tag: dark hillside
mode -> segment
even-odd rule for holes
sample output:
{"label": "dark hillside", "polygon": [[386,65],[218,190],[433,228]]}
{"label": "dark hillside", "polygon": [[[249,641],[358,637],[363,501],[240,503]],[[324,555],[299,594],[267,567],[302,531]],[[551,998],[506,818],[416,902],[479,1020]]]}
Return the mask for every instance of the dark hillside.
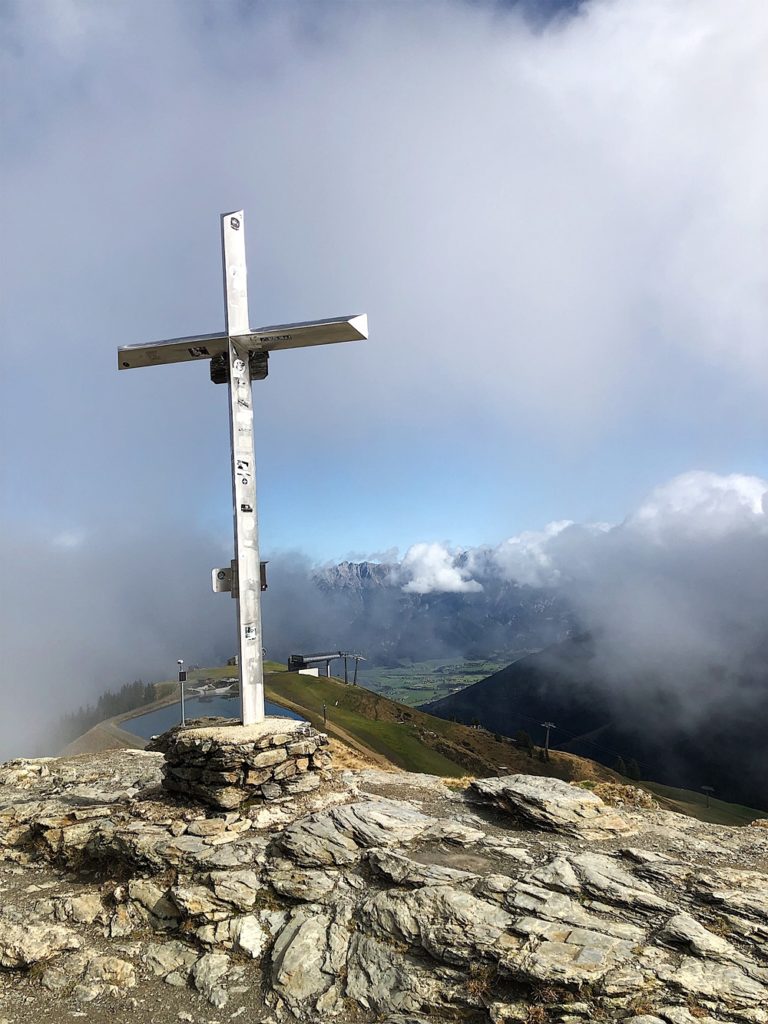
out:
{"label": "dark hillside", "polygon": [[[591,636],[581,636],[525,658],[475,684],[423,707],[431,714],[468,723],[476,720],[511,737],[520,729],[528,731],[538,744],[543,740],[542,721],[554,721],[552,745],[613,767],[619,755],[625,763],[636,760],[642,778],[694,790],[703,785],[713,785],[720,798],[760,808],[768,807],[768,752],[764,739],[768,725],[768,672],[760,658],[737,681],[712,679],[710,712],[697,716],[673,697],[669,687],[645,685],[620,689],[602,672]],[[736,706],[729,697],[737,687],[741,700]]]}

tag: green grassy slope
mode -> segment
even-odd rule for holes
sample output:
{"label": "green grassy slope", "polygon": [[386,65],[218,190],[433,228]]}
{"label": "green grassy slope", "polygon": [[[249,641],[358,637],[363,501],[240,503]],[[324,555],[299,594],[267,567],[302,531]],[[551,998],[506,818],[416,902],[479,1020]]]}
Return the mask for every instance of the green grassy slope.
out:
{"label": "green grassy slope", "polygon": [[[757,818],[766,817],[765,812],[713,799],[708,809],[703,794],[647,782],[633,783],[596,762],[559,751],[552,751],[552,760],[546,763],[529,756],[503,737],[430,715],[359,686],[346,685],[339,680],[305,676],[288,672],[279,663],[267,662],[265,676],[266,697],[274,702],[292,706],[317,727],[323,729],[323,703],[326,707],[328,732],[345,742],[353,741],[404,770],[453,777],[520,773],[561,778],[567,781],[614,782],[641,786],[659,798],[662,806],[708,822],[730,825],[745,825]],[[237,672],[229,666],[221,668],[202,668],[189,674],[189,680],[228,678]],[[173,680],[155,684],[157,696],[172,699],[179,685]]]}
{"label": "green grassy slope", "polygon": [[706,799],[704,794],[693,791],[671,787],[656,783],[643,781],[640,785],[655,795],[663,798],[675,808],[686,814],[711,823],[737,826],[746,825],[756,819],[768,817],[766,812],[752,808],[711,798],[709,807],[706,806]]}
{"label": "green grassy slope", "polygon": [[407,770],[454,777],[469,774],[482,776],[495,775],[502,769],[507,772],[558,777],[566,780],[586,778],[614,781],[618,778],[613,772],[584,759],[564,754],[554,754],[548,763],[530,757],[509,741],[483,730],[440,719],[401,704],[359,686],[348,686],[335,679],[317,678],[282,671],[265,675],[266,696],[277,703],[287,701],[299,708],[314,725],[323,728],[323,704],[326,705],[329,730],[336,725],[399,767]]}
{"label": "green grassy slope", "polygon": [[711,823],[730,825],[744,825],[766,814],[754,809],[713,799],[708,809],[703,794],[647,782],[635,783],[590,760],[554,751],[549,764],[530,758],[508,741],[498,740],[490,732],[437,718],[401,704],[359,686],[347,686],[338,680],[303,676],[283,671],[266,675],[267,696],[276,702],[287,701],[302,709],[306,717],[319,727],[323,728],[322,705],[326,705],[329,730],[336,725],[404,770],[454,777],[469,774],[483,776],[503,772],[552,776],[571,781],[579,780],[602,781],[641,786],[659,798],[662,806]]}

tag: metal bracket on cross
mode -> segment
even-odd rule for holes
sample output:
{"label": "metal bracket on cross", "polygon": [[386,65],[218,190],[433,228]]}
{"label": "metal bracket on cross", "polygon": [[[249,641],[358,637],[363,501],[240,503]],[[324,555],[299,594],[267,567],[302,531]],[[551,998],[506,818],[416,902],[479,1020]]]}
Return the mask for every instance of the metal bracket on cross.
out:
{"label": "metal bracket on cross", "polygon": [[243,725],[264,720],[263,664],[260,595],[266,588],[266,564],[259,559],[251,381],[267,378],[269,353],[286,349],[360,340],[368,338],[367,316],[363,314],[313,321],[268,326],[252,329],[249,324],[243,211],[235,211],[221,216],[226,325],[223,333],[186,337],[140,345],[121,346],[118,350],[118,370],[181,362],[210,360],[211,380],[228,385],[235,556],[229,568],[212,570],[213,591],[229,593],[237,600],[241,710]]}
{"label": "metal bracket on cross", "polygon": [[[238,581],[237,562],[232,560],[229,567],[212,569],[212,588],[214,593],[230,593],[233,598],[237,598],[238,590]],[[268,590],[267,574],[266,569],[269,560],[260,562],[260,592]]]}

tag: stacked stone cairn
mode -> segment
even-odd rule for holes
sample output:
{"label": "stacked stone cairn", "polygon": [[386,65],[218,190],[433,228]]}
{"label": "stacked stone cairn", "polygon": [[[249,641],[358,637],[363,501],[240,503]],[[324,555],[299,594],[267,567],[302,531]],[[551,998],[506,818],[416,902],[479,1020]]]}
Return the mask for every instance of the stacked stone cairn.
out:
{"label": "stacked stone cairn", "polygon": [[163,768],[163,787],[171,793],[184,795],[220,809],[231,810],[248,801],[270,801],[316,790],[330,765],[331,755],[325,748],[329,737],[311,727],[307,722],[275,717],[250,726],[235,724],[178,728],[162,737],[165,760]]}

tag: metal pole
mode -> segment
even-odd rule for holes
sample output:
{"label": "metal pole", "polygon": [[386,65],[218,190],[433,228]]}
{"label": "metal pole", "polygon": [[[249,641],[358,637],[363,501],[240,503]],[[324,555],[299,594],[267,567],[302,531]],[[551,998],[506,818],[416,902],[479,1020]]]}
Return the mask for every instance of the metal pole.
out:
{"label": "metal pole", "polygon": [[545,760],[549,761],[549,747],[550,729],[555,728],[555,724],[548,721],[541,724],[546,729],[545,744]]}
{"label": "metal pole", "polygon": [[249,332],[243,211],[224,214],[221,218],[229,376],[228,386],[231,449],[235,560],[237,572],[237,611],[239,642],[239,673],[242,722],[245,726],[265,719],[260,594],[260,561],[258,543],[251,379],[247,345],[239,345],[237,340]]}
{"label": "metal pole", "polygon": [[179,667],[178,678],[180,689],[180,705],[181,719],[180,723],[183,728],[186,724],[185,711],[184,682],[186,681],[186,672],[183,668],[184,663],[182,659],[178,659],[177,663]]}
{"label": "metal pole", "polygon": [[348,665],[347,656],[345,653],[344,658],[344,681],[348,686]]}
{"label": "metal pole", "polygon": [[357,685],[357,679],[359,660],[358,658],[355,658],[355,664],[353,678],[353,685]]}
{"label": "metal pole", "polygon": [[322,706],[323,712],[323,720],[324,728],[327,723],[327,709],[325,701]]}

